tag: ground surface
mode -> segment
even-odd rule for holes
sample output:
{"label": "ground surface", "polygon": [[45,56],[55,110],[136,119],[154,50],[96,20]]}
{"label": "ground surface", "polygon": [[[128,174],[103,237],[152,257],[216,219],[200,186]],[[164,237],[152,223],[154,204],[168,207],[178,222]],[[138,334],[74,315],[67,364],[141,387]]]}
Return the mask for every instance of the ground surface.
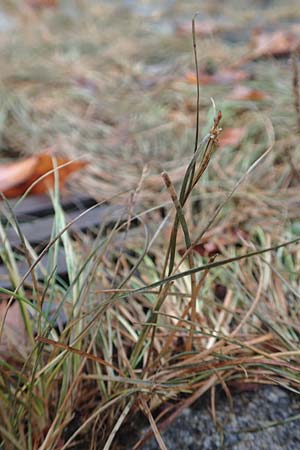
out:
{"label": "ground surface", "polygon": [[[217,428],[212,421],[207,402],[186,410],[167,431],[162,434],[168,450],[253,450],[266,450],[270,449],[279,450],[291,450],[300,448],[300,437],[299,422],[300,404],[299,397],[277,387],[264,387],[256,391],[233,394],[233,413],[231,413],[228,401],[223,397],[218,399],[216,411],[218,423]],[[143,446],[143,450],[159,450],[157,443],[153,442]],[[297,419],[280,426],[280,422],[297,415]],[[266,427],[273,422],[277,422],[276,426],[259,431],[259,427]]]}

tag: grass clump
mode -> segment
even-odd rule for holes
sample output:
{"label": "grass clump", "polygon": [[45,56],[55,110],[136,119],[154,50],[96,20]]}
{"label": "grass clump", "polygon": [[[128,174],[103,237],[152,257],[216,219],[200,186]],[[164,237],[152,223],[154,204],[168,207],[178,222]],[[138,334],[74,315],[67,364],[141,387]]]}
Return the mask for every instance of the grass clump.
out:
{"label": "grass clump", "polygon": [[[1,290],[17,302],[26,316],[30,307],[36,311],[27,328],[28,345],[18,362],[1,360],[1,435],[6,448],[68,449],[88,431],[89,448],[114,448],[116,435],[132,414],[140,410],[147,418],[161,448],[165,448],[156,421],[163,426],[169,423],[187,406],[220,383],[228,394],[230,383],[280,383],[296,391],[299,383],[297,322],[291,316],[284,292],[294,295],[295,290],[283,275],[282,266],[297,274],[296,260],[289,251],[299,238],[271,246],[270,236],[258,227],[251,237],[235,237],[232,245],[214,243],[224,255],[221,260],[217,255],[201,256],[200,239],[210,231],[214,221],[242,181],[243,177],[200,232],[198,227],[190,229],[186,214],[186,204],[193,201],[193,190],[205,172],[216,147],[221,117],[219,112],[210,131],[196,146],[194,155],[186,170],[178,197],[167,171],[161,175],[171,199],[166,217],[156,226],[144,216],[156,214],[153,210],[134,212],[134,199],[141,185],[132,196],[129,212],[110,229],[99,229],[97,236],[90,240],[84,256],[79,242],[75,247],[70,238],[57,191],[53,198],[55,214],[53,238],[46,248],[53,255],[43,283],[36,280],[32,290],[28,290],[21,279],[14,291]],[[63,242],[68,270],[69,285],[63,285],[54,281],[58,241]],[[57,319],[63,310],[67,320],[63,329],[57,330]],[[29,271],[32,276],[40,257],[33,257]],[[173,214],[173,224],[169,232],[165,229]],[[32,252],[24,239],[28,259]],[[135,219],[141,226],[130,227]],[[153,415],[159,408],[161,412],[155,419]],[[258,165],[256,161],[247,172]]]}

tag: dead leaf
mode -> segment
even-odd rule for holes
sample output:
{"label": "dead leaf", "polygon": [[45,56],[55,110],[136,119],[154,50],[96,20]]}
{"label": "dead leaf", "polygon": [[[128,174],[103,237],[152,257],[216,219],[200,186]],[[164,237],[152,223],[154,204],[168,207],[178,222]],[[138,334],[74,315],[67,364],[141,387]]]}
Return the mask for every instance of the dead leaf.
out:
{"label": "dead leaf", "polygon": [[268,99],[268,95],[264,93],[264,92],[257,89],[254,89],[250,87],[239,85],[237,85],[229,95],[230,98],[236,100],[262,101]]}
{"label": "dead leaf", "polygon": [[57,0],[27,0],[28,5],[33,8],[39,9],[43,8],[56,7],[57,5]]}
{"label": "dead leaf", "polygon": [[[218,244],[212,240],[210,241],[203,242],[194,246],[193,247],[193,251],[201,255],[202,256],[207,256],[209,257],[214,256],[220,253]],[[186,249],[181,247],[178,251],[181,257],[185,254],[186,250]]]}
{"label": "dead leaf", "polygon": [[208,257],[214,256],[220,253],[219,247],[217,243],[213,241],[207,241],[207,242],[195,245],[193,249],[196,253],[198,253],[202,256],[210,256]]}
{"label": "dead leaf", "polygon": [[251,58],[256,59],[264,57],[281,57],[289,55],[292,51],[300,51],[300,26],[293,26],[286,30],[280,30],[273,32],[255,32],[252,37],[250,44],[252,48]]}
{"label": "dead leaf", "polygon": [[[196,35],[202,37],[209,36],[233,29],[231,24],[225,24],[223,20],[204,19],[206,20],[198,20],[195,24],[195,31]],[[178,24],[176,27],[176,35],[181,37],[184,36],[192,36],[192,26],[190,20],[189,22]]]}
{"label": "dead leaf", "polygon": [[239,145],[245,136],[247,129],[246,127],[234,127],[232,128],[227,128],[223,130],[218,139],[219,145],[221,147],[227,147],[225,146],[235,147]]}
{"label": "dead leaf", "polygon": [[[249,79],[250,75],[246,72],[241,70],[233,70],[225,69],[217,72],[213,74],[211,74],[204,72],[199,72],[199,80],[200,84],[205,85],[226,85],[231,84]],[[197,78],[195,72],[186,72],[185,79],[188,83],[193,84],[197,84]]]}
{"label": "dead leaf", "polygon": [[37,160],[36,156],[35,156],[22,160],[16,163],[6,164],[0,166],[0,191],[4,191],[8,190],[16,185],[21,183],[28,179],[32,174],[37,164]]}
{"label": "dead leaf", "polygon": [[74,84],[83,89],[91,95],[95,95],[97,91],[97,85],[93,80],[88,78],[84,76],[79,76],[74,79]]}
{"label": "dead leaf", "polygon": [[[247,234],[245,231],[231,227],[227,229],[222,230],[222,234],[217,234],[214,236],[208,238],[204,238],[202,242],[192,247],[194,251],[202,256],[209,257],[224,253],[224,249],[228,248],[228,246],[237,246],[241,244],[241,238],[246,238]],[[186,249],[183,248],[178,250],[181,256],[185,253]]]}
{"label": "dead leaf", "polygon": [[[53,162],[53,158],[50,152],[44,152],[26,159],[8,164],[0,165],[0,189],[7,198],[17,197],[21,195],[35,182],[41,177],[44,176],[30,191],[31,194],[42,194],[54,187],[55,179],[54,173],[46,174],[50,171],[54,169]],[[88,162],[82,161],[70,161],[67,159],[60,156],[55,156],[56,166],[67,165],[58,169],[59,181],[59,185],[61,189],[63,188],[67,179],[72,173],[77,171],[86,166]]]}
{"label": "dead leaf", "polygon": [[[11,359],[17,355],[26,356],[26,350],[28,347],[28,339],[24,323],[19,304],[16,300],[12,305],[8,308],[4,323],[3,328],[0,345],[0,356],[6,359]],[[2,299],[0,302],[0,324],[3,321],[5,314],[7,306],[7,302]]]}

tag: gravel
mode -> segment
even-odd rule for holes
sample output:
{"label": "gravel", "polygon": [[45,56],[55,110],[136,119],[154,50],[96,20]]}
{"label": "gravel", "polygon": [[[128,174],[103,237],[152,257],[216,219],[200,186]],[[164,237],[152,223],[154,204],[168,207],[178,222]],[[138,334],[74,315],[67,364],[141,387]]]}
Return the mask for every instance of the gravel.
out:
{"label": "gravel", "polygon": [[[299,423],[300,415],[300,396],[275,386],[267,386],[252,392],[237,393],[233,395],[233,413],[231,413],[228,401],[224,396],[220,395],[217,402],[217,419],[220,426],[216,428],[211,418],[208,400],[203,400],[192,408],[187,409],[162,435],[165,444],[168,450],[261,450],[265,449],[280,450],[278,449],[293,450],[300,449],[300,428]],[[299,417],[280,425],[273,426],[262,430],[256,430],[276,421],[283,421],[299,414]],[[159,446],[154,439],[143,446],[142,450],[159,450]],[[252,431],[248,432],[250,427]]]}

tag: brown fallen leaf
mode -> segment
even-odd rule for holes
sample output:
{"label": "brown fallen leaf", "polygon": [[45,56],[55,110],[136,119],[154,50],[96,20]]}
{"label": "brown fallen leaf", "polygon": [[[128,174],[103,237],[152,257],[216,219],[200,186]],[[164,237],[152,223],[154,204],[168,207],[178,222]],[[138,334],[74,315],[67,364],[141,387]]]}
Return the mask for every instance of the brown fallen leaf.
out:
{"label": "brown fallen leaf", "polygon": [[[206,20],[200,20],[196,21],[195,26],[195,32],[197,36],[203,37],[212,35],[227,31],[232,29],[232,24],[228,23],[224,23],[224,20],[204,19]],[[192,26],[190,20],[189,22],[185,22],[177,25],[175,31],[177,36],[191,36],[192,30]]]}
{"label": "brown fallen leaf", "polygon": [[247,127],[235,127],[231,128],[227,128],[223,130],[218,139],[219,147],[227,147],[225,146],[235,147],[239,145],[245,136],[247,131]]}
{"label": "brown fallen leaf", "polygon": [[[209,238],[204,238],[202,242],[193,246],[193,251],[203,256],[209,257],[224,253],[224,249],[230,246],[238,246],[241,242],[241,238],[247,237],[247,233],[243,230],[232,228],[222,230],[222,234],[216,235]],[[179,249],[179,253],[182,257],[186,250],[185,248]]]}
{"label": "brown fallen leaf", "polygon": [[239,85],[237,85],[232,91],[229,95],[229,98],[236,100],[262,101],[268,99],[268,95],[264,93],[264,92],[257,89],[254,89],[250,87]]}
{"label": "brown fallen leaf", "polygon": [[74,81],[75,85],[83,89],[91,95],[95,95],[97,91],[97,85],[93,80],[88,78],[84,76],[79,76],[75,78],[74,77]]}
{"label": "brown fallen leaf", "polygon": [[[200,84],[205,85],[226,85],[231,84],[249,79],[250,75],[246,72],[241,70],[233,70],[225,69],[217,72],[213,74],[202,72],[199,73],[199,80]],[[195,72],[187,72],[185,76],[185,81],[191,84],[197,84],[197,78]]]}
{"label": "brown fallen leaf", "polygon": [[8,190],[16,185],[21,183],[28,179],[32,174],[35,169],[37,162],[36,156],[33,156],[26,159],[13,163],[5,164],[0,166],[0,191],[4,191]]}
{"label": "brown fallen leaf", "polygon": [[22,356],[26,356],[26,349],[28,349],[28,339],[25,327],[24,322],[18,302],[16,301],[9,307],[6,314],[7,302],[3,298],[0,302],[0,323],[5,319],[3,327],[0,345],[0,353],[1,357],[7,360],[16,357],[17,355]]}
{"label": "brown fallen leaf", "polygon": [[30,7],[39,9],[43,8],[56,7],[57,5],[57,0],[27,0],[27,2]]}
{"label": "brown fallen leaf", "polygon": [[[0,165],[0,189],[7,198],[17,197],[21,195],[35,182],[41,177],[44,177],[34,185],[29,193],[33,194],[41,194],[47,192],[54,187],[55,179],[54,173],[46,174],[54,169],[52,155],[48,152],[44,152],[26,159],[8,164]],[[58,169],[59,183],[60,188],[63,188],[66,181],[69,176],[87,165],[87,161],[70,161],[67,159],[60,156],[55,156],[56,166],[67,165]]]}
{"label": "brown fallen leaf", "polygon": [[252,49],[251,58],[254,59],[273,56],[274,57],[279,57],[286,56],[295,51],[300,51],[300,25],[296,26],[292,26],[287,30],[280,30],[273,32],[255,32],[252,37],[250,44]]}
{"label": "brown fallen leaf", "polygon": [[206,241],[208,242],[198,244],[195,246],[194,246],[193,250],[197,253],[198,253],[202,256],[210,256],[208,257],[214,256],[220,253],[220,249],[218,243],[213,241]]}

